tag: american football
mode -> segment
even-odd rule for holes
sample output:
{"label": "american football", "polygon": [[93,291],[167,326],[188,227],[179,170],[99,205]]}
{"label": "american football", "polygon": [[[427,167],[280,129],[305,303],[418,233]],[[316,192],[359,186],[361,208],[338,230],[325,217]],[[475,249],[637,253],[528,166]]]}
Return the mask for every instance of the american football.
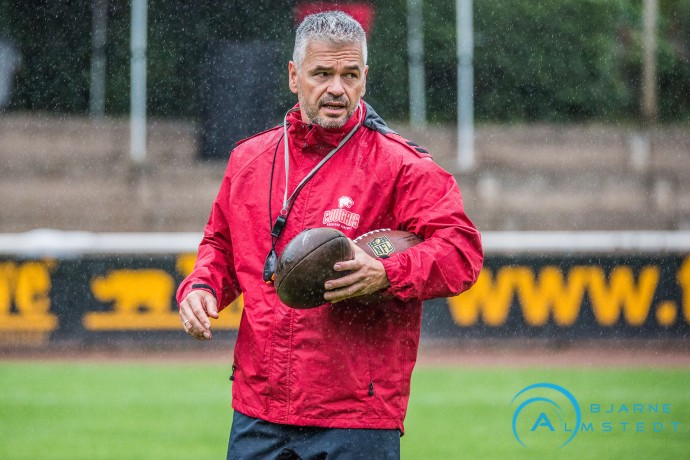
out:
{"label": "american football", "polygon": [[[372,257],[381,258],[386,258],[392,255],[403,251],[420,243],[422,239],[413,233],[401,230],[379,229],[364,234],[353,240],[355,244]],[[379,302],[391,297],[379,292],[354,298],[358,303],[369,304]]]}
{"label": "american football", "polygon": [[397,252],[400,252],[416,245],[423,240],[413,233],[399,230],[383,229],[379,229],[363,234],[355,239],[354,243],[361,248],[371,256],[378,258],[386,258]]}
{"label": "american football", "polygon": [[314,228],[303,231],[287,244],[280,256],[277,264],[275,284],[278,296],[283,303],[290,307],[298,309],[306,309],[313,308],[326,303],[323,297],[325,290],[324,285],[326,281],[344,276],[347,272],[337,272],[332,268],[336,262],[353,259],[352,249],[347,237],[341,232],[335,229],[327,228]]}

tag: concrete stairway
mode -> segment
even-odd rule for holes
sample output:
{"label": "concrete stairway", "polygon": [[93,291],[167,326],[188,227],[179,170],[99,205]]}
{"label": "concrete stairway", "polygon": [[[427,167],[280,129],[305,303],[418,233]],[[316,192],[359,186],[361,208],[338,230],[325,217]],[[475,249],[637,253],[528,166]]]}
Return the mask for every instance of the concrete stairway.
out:
{"label": "concrete stairway", "polygon": [[432,132],[405,131],[406,135],[419,140],[419,144],[438,147],[439,156],[437,161],[450,171],[454,171],[465,196],[466,206],[479,227],[486,230],[673,230],[690,228],[690,128],[658,128],[645,134],[621,127],[597,125],[587,126],[522,126],[481,126],[476,131],[476,169],[469,173],[457,172],[454,128],[436,129]]}
{"label": "concrete stairway", "polygon": [[[455,164],[455,127],[436,126],[420,131],[393,122],[393,128],[431,151],[437,162],[455,174],[462,189],[468,212],[481,230],[690,230],[690,127],[659,127],[644,135],[623,127],[598,125],[576,126],[479,126],[476,132],[476,168],[471,172],[458,172]],[[224,162],[198,160],[198,131],[193,122],[155,121],[149,124],[148,159],[144,167],[136,167],[129,162],[129,125],[125,119],[90,120],[82,117],[64,117],[42,114],[0,115],[0,232],[19,232],[37,228],[98,231],[201,231],[225,168]]]}

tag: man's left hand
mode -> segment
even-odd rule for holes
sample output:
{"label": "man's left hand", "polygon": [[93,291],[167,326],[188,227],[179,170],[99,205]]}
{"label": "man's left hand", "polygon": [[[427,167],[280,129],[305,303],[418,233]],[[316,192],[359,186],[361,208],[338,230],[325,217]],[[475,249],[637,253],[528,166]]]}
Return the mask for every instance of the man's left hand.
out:
{"label": "man's left hand", "polygon": [[390,283],[382,263],[377,259],[368,255],[365,251],[360,248],[350,239],[350,243],[355,257],[351,260],[339,262],[334,265],[335,271],[350,271],[351,273],[339,278],[327,281],[325,284],[326,293],[324,295],[325,300],[333,304],[346,299],[363,295],[370,294],[390,286]]}

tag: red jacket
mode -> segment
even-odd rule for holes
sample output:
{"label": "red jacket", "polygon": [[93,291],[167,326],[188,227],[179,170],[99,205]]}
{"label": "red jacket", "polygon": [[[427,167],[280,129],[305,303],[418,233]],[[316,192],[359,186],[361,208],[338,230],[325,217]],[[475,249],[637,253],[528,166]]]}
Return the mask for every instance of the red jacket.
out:
{"label": "red jacket", "polygon": [[[227,169],[200,245],[195,269],[180,286],[176,297],[181,302],[196,283],[211,286],[219,298],[219,305],[227,305],[244,292],[244,308],[234,352],[233,406],[238,412],[275,423],[321,427],[402,429],[410,391],[410,378],[416,359],[420,335],[422,300],[455,295],[469,288],[476,280],[484,261],[479,234],[464,212],[460,191],[453,177],[436,165],[425,151],[391,131],[372,109],[364,102],[342,129],[330,130],[303,124],[297,111],[287,116],[290,158],[289,193],[361,118],[359,110],[366,112],[362,127],[308,182],[296,199],[283,233],[276,246],[277,253],[303,229],[325,226],[336,227],[352,239],[371,230],[385,228],[409,230],[425,239],[422,243],[382,261],[391,284],[389,290],[396,298],[379,305],[365,307],[344,303],[300,311],[284,306],[278,299],[274,286],[262,282],[263,262],[271,247],[270,227],[282,208],[285,174],[281,126],[240,142],[230,155]],[[269,184],[273,162],[272,217],[268,216]]]}

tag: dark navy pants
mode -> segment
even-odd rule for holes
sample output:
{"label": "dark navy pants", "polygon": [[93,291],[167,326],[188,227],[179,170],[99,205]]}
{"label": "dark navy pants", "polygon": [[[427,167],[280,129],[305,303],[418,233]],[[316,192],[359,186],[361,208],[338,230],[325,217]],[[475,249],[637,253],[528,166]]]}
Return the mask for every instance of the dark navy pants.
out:
{"label": "dark navy pants", "polygon": [[311,427],[304,427],[276,424],[250,417],[235,411],[232,424],[227,457],[228,460],[357,460],[361,459],[400,460],[400,432],[396,429],[379,430],[373,429],[338,429]]}

